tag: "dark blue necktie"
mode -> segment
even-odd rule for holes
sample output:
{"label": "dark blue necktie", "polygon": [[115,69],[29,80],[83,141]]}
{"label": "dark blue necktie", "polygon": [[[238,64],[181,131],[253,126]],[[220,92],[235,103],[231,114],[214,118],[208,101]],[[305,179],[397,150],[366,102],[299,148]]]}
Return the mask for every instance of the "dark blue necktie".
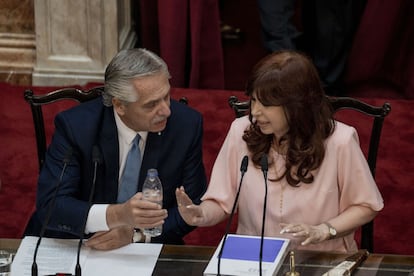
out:
{"label": "dark blue necktie", "polygon": [[139,146],[140,135],[137,134],[133,141],[133,145],[128,153],[126,161],[121,179],[120,188],[118,193],[118,197],[117,199],[118,203],[122,203],[126,201],[132,197],[137,191],[139,175],[141,164],[141,154]]}

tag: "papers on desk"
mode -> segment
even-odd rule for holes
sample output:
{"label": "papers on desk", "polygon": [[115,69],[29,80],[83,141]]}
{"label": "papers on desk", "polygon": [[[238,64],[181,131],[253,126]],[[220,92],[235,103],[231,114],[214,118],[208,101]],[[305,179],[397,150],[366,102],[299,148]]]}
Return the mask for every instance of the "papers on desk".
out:
{"label": "papers on desk", "polygon": [[[222,275],[227,275],[231,276],[236,275],[259,275],[260,236],[251,236],[228,234],[221,260],[220,273]],[[286,257],[290,240],[288,239],[265,237],[263,245],[262,266],[262,275],[265,276],[275,275]],[[218,256],[223,240],[222,240],[216,250],[204,272],[204,276],[217,275],[218,271]]]}
{"label": "papers on desk", "polygon": [[[107,251],[100,251],[91,249],[83,246],[81,250],[80,261],[83,276],[126,275],[152,275],[157,260],[163,244],[134,243],[118,249]],[[42,238],[37,257],[37,262],[39,275],[45,275],[58,273],[70,273],[74,274],[76,262],[78,240],[56,239]],[[33,259],[34,250],[38,237],[25,237],[22,242],[13,261],[11,268],[11,276],[30,276]]]}

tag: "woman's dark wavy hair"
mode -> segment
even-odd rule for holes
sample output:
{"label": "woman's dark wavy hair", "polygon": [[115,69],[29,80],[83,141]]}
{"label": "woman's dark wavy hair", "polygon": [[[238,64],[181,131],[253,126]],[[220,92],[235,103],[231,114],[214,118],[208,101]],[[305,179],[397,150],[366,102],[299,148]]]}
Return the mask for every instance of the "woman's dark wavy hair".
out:
{"label": "woman's dark wavy hair", "polygon": [[[319,168],[323,160],[325,153],[324,141],[334,130],[333,111],[329,102],[325,95],[317,70],[310,59],[303,54],[295,51],[286,50],[272,53],[261,60],[254,68],[247,82],[246,93],[250,98],[255,91],[256,99],[266,106],[282,106],[284,110],[290,130],[279,140],[280,144],[286,141],[287,145],[286,160],[286,169],[284,173],[272,181],[277,181],[285,177],[291,186],[298,186],[302,182],[308,184],[313,182],[314,178],[311,171]],[[262,133],[250,115],[251,126],[245,131],[243,138],[246,142],[249,150],[252,154],[252,162],[259,167],[261,157],[270,150],[274,138],[274,134],[266,135]]]}

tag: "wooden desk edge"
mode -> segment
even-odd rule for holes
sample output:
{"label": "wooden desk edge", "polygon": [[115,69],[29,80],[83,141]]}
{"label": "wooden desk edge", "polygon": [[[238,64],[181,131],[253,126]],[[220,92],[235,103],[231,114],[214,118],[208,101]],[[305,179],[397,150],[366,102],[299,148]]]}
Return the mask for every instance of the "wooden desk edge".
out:
{"label": "wooden desk edge", "polygon": [[[215,247],[209,246],[185,245],[164,245],[160,254],[160,258],[185,258],[190,257],[194,259],[205,260],[209,260],[214,253]],[[378,262],[379,258],[385,264],[397,264],[413,266],[414,268],[414,255],[381,254],[371,252],[364,264]],[[324,252],[302,251],[297,251],[297,257],[311,255],[316,256],[316,258],[335,260],[342,260],[351,254],[342,253]],[[20,245],[22,239],[0,238],[0,249],[9,250],[13,252],[16,252]]]}

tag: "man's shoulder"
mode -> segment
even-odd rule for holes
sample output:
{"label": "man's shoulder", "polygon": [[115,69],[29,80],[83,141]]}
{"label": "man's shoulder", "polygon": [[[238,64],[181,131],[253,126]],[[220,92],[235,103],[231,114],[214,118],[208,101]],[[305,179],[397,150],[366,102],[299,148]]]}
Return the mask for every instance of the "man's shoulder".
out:
{"label": "man's shoulder", "polygon": [[79,112],[84,110],[86,111],[92,109],[96,109],[104,107],[102,99],[102,97],[98,97],[98,98],[93,99],[79,104],[65,111],[66,112],[70,113],[72,112],[74,113]]}
{"label": "man's shoulder", "polygon": [[101,96],[97,98],[80,104],[63,111],[60,114],[65,117],[78,118],[82,118],[86,119],[89,118],[93,118],[100,115],[101,111],[106,107],[103,104]]}
{"label": "man's shoulder", "polygon": [[113,108],[109,108],[103,105],[102,98],[98,98],[80,104],[64,111],[60,113],[56,116],[55,121],[56,126],[62,125],[66,125],[78,130],[81,131],[98,131],[98,129],[102,127],[102,124],[113,120],[113,114],[109,111]]}

